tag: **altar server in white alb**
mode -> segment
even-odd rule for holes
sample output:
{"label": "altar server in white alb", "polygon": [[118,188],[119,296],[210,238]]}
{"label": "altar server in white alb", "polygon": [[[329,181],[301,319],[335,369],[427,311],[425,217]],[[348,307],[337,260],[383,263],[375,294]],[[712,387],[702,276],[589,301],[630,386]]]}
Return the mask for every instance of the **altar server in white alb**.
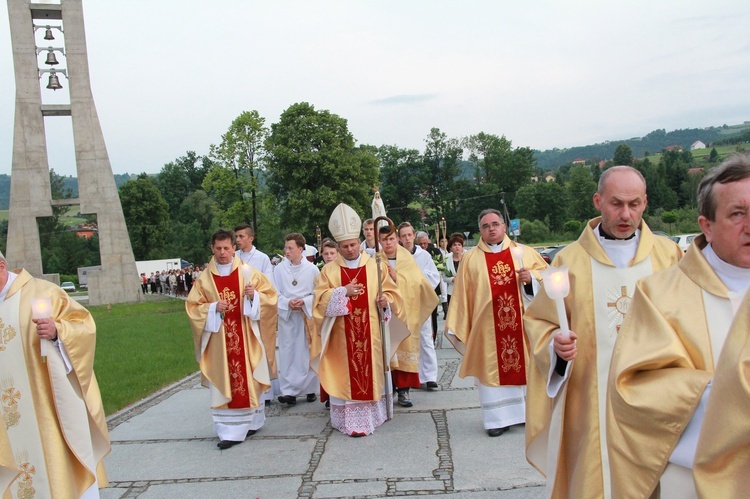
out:
{"label": "altar server in white alb", "polygon": [[303,256],[306,242],[304,236],[298,233],[292,233],[286,236],[284,249],[285,257],[279,264],[274,273],[274,283],[278,292],[278,309],[279,313],[277,343],[279,350],[279,379],[281,394],[278,398],[280,402],[292,405],[296,404],[296,397],[305,395],[308,403],[317,400],[318,379],[315,373],[310,367],[310,344],[313,327],[312,317],[313,297],[316,279],[319,274],[318,268]]}
{"label": "altar server in white alb", "polygon": [[271,282],[274,268],[270,261],[270,258],[264,253],[254,246],[255,234],[252,226],[245,224],[241,224],[234,229],[238,251],[236,253],[243,263],[247,263],[264,274]]}

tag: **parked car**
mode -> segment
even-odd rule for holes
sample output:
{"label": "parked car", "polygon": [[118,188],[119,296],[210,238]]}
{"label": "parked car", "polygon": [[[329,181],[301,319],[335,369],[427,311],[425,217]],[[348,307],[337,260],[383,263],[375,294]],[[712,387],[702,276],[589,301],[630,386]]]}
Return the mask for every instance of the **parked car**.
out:
{"label": "parked car", "polygon": [[[546,253],[546,254],[549,258],[548,264],[551,264],[555,257],[559,252],[560,251],[568,245],[566,244],[562,245],[556,246]],[[544,254],[543,257],[544,259]]]}
{"label": "parked car", "polygon": [[550,264],[552,260],[550,253],[554,251],[559,246],[551,246],[541,249],[536,248],[538,249],[537,250],[540,254],[547,264]]}
{"label": "parked car", "polygon": [[76,288],[74,283],[69,281],[65,281],[64,283],[63,281],[60,287],[67,292],[75,292]]}
{"label": "parked car", "polygon": [[679,242],[679,238],[676,236],[671,236],[666,233],[662,231],[652,231],[653,234],[656,235],[668,238],[675,242]]}
{"label": "parked car", "polygon": [[692,244],[693,239],[700,234],[683,234],[675,236],[676,240],[675,241],[680,247],[683,251],[687,251],[688,247]]}

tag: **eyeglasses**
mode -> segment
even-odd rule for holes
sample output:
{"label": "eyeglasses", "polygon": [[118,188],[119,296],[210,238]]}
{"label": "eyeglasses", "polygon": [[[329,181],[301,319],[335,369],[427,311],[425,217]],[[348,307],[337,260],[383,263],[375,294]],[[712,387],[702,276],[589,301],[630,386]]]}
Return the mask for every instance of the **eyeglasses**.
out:
{"label": "eyeglasses", "polygon": [[494,222],[490,224],[484,224],[480,226],[480,229],[484,231],[488,230],[491,228],[495,229],[500,228],[503,224],[499,222]]}

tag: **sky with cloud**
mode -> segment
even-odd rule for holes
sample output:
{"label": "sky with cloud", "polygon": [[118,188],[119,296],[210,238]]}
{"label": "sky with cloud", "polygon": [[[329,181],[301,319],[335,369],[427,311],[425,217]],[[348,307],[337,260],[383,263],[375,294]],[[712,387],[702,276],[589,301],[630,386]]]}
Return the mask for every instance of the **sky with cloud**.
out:
{"label": "sky with cloud", "polygon": [[[293,103],[305,101],[346,118],[357,143],[421,149],[432,126],[454,138],[482,132],[505,135],[515,145],[538,149],[561,148],[644,135],[657,128],[673,129],[740,123],[750,119],[750,3],[745,0],[720,0],[710,3],[688,0],[611,2],[575,0],[571,1],[500,2],[491,0],[347,1],[161,0],[83,1],[93,93],[114,173],[157,173],[163,165],[191,150],[204,155],[242,111],[257,109],[269,126]],[[6,1],[0,6],[0,173],[10,173],[15,92]],[[60,174],[75,175],[70,118],[47,118],[46,125],[50,164]],[[65,102],[66,90],[41,92],[46,103]]]}

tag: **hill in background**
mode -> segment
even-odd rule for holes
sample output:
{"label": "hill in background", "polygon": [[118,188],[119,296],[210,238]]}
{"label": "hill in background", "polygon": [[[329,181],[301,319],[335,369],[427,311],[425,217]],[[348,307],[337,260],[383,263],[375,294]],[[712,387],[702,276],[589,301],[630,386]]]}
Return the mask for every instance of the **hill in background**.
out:
{"label": "hill in background", "polygon": [[685,150],[690,150],[690,146],[696,141],[700,140],[709,146],[718,141],[741,135],[750,129],[750,121],[743,124],[727,126],[675,130],[667,133],[664,129],[654,130],[645,136],[622,140],[607,141],[603,143],[562,149],[554,149],[542,151],[535,150],[534,152],[538,167],[543,170],[550,170],[572,162],[577,159],[594,159],[605,160],[612,159],[617,146],[621,144],[628,144],[636,158],[655,154],[670,146],[680,146]]}

